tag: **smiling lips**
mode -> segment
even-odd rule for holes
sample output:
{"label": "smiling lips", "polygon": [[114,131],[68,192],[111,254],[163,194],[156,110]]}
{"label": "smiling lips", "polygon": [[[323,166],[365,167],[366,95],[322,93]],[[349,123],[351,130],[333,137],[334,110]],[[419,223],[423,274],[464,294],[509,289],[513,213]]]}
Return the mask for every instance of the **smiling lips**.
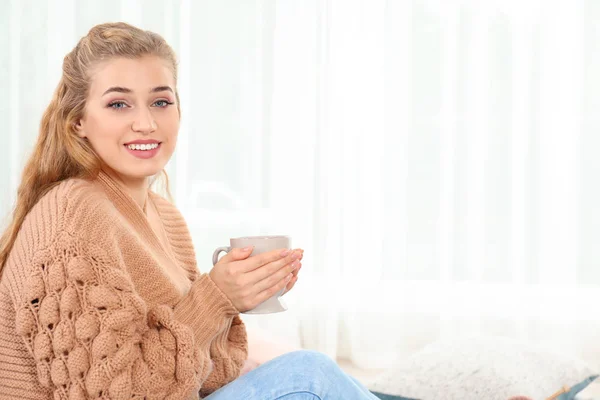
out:
{"label": "smiling lips", "polygon": [[128,152],[138,158],[144,159],[148,159],[154,157],[158,152],[162,143],[154,140],[138,140],[124,145]]}

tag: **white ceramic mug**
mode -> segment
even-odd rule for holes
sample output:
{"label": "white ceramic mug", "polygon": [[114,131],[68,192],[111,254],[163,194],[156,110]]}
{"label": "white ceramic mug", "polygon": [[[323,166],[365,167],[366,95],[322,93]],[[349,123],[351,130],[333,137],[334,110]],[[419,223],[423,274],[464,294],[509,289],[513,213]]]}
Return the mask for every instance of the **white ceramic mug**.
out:
{"label": "white ceramic mug", "polygon": [[[244,248],[250,246],[254,246],[253,251],[249,257],[259,254],[279,249],[291,249],[291,238],[288,236],[254,236],[250,237],[230,238],[230,246],[217,248],[213,255],[213,265],[217,264],[220,252],[229,252],[233,248]],[[281,297],[285,291],[285,287],[273,296],[260,304],[253,309],[245,312],[245,314],[262,314],[282,312],[288,310]]]}

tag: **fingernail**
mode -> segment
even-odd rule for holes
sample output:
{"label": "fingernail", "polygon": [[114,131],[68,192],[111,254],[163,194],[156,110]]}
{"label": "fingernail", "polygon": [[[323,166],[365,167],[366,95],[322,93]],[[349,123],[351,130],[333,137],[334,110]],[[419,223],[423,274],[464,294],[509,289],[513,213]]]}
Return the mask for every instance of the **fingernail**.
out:
{"label": "fingernail", "polygon": [[286,250],[283,251],[279,254],[283,257],[287,256],[290,252],[290,251],[286,249]]}
{"label": "fingernail", "polygon": [[294,271],[299,265],[299,262],[298,261],[294,261],[291,266]]}
{"label": "fingernail", "polygon": [[251,250],[252,250],[253,246],[249,246],[242,249],[243,252],[247,252]]}

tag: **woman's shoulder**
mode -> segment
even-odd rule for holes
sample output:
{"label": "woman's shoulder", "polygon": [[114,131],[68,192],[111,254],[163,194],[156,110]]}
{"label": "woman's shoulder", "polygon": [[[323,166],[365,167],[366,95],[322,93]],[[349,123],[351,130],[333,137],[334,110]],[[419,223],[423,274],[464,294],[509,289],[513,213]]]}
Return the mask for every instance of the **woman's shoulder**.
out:
{"label": "woman's shoulder", "polygon": [[102,205],[108,206],[111,203],[105,193],[97,182],[80,178],[70,178],[60,182],[46,193],[33,208],[32,213],[36,208],[47,210],[49,207],[55,209],[58,214],[67,215],[71,217],[76,216],[77,212],[85,210],[86,213],[95,212],[100,212],[105,209]]}
{"label": "woman's shoulder", "polygon": [[97,181],[80,178],[68,178],[58,183],[43,196],[40,200],[47,199],[51,201],[54,199],[65,203],[69,202],[73,203],[81,200],[88,195],[97,196],[103,192]]}
{"label": "woman's shoulder", "polygon": [[89,219],[91,215],[95,221],[104,221],[111,211],[110,202],[106,195],[96,182],[79,178],[69,178],[57,184],[41,197],[29,212],[22,224],[21,231],[36,231],[41,233],[35,236],[36,243],[29,243],[35,247],[43,247],[53,240],[56,233],[63,231],[67,228],[67,224],[71,225],[83,219]]}
{"label": "woman's shoulder", "polygon": [[[94,182],[81,179],[67,179],[55,185],[42,196],[27,214],[20,228],[7,261],[8,270],[12,264],[21,269],[26,270],[24,264],[30,263],[40,251],[53,253],[55,246],[69,236],[69,232],[74,225],[84,226],[91,231],[97,230],[106,232],[110,235],[111,220],[100,214],[108,215],[107,198],[102,191]],[[96,215],[91,220],[87,215]]]}

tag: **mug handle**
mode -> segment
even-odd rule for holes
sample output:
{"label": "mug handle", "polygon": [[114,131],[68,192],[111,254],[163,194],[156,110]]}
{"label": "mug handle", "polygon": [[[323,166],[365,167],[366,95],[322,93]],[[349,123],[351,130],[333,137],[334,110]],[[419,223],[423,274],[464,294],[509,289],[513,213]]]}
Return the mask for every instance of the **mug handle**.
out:
{"label": "mug handle", "polygon": [[227,247],[220,247],[215,250],[213,254],[213,260],[212,258],[213,266],[219,261],[219,256],[221,252],[223,252],[227,253],[233,249],[229,246],[225,246]]}

